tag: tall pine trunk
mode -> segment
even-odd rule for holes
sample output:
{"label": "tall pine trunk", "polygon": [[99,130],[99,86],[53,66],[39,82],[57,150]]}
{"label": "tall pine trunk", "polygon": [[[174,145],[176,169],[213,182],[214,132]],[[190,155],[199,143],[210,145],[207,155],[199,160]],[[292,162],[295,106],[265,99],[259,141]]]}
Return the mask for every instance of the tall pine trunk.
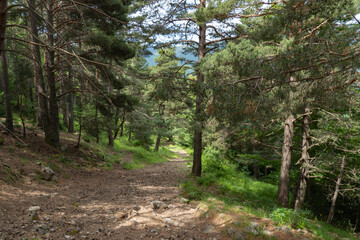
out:
{"label": "tall pine trunk", "polygon": [[159,150],[161,139],[161,134],[158,134],[156,142],[154,149],[154,151],[158,152]]}
{"label": "tall pine trunk", "polygon": [[132,138],[132,121],[133,121],[130,117],[129,128],[128,141],[130,142]]}
{"label": "tall pine trunk", "polygon": [[294,209],[301,209],[305,199],[307,187],[307,183],[309,175],[310,157],[309,153],[310,143],[310,115],[311,113],[310,108],[305,108],[305,114],[303,118],[302,129],[302,150],[301,159],[302,165],[300,169],[300,176],[298,188],[295,198]]}
{"label": "tall pine trunk", "polygon": [[98,114],[98,108],[96,103],[95,105],[95,111],[96,109],[95,114],[95,118],[96,134],[96,142],[99,143],[99,129]]}
{"label": "tall pine trunk", "polygon": [[279,181],[278,189],[277,200],[282,207],[288,207],[289,202],[289,198],[290,170],[292,154],[293,139],[294,133],[294,124],[295,118],[293,114],[290,114],[286,120],[285,122],[284,133],[284,137],[282,151],[282,158],[280,174]]}
{"label": "tall pine trunk", "polygon": [[[343,179],[344,172],[346,163],[346,159],[348,143],[350,136],[350,127],[351,126],[347,125],[347,134],[345,142],[345,151],[341,159],[340,169],[339,174],[337,179],[333,196],[329,212],[327,219],[327,223],[330,223],[334,217],[336,204],[337,198],[339,194],[340,190],[340,186]],[[351,112],[349,115],[351,116]]]}
{"label": "tall pine trunk", "polygon": [[[204,75],[199,71],[197,74],[197,87],[195,95],[196,95],[195,118],[194,142],[193,166],[192,171],[192,176],[201,176],[202,168],[202,142],[203,120],[203,106],[202,108],[203,102],[203,89]],[[199,64],[204,57],[206,53],[206,24],[199,25],[199,40],[198,59]],[[206,8],[206,0],[200,0],[200,8]]]}
{"label": "tall pine trunk", "polygon": [[[114,140],[113,129],[114,127],[112,111],[113,111],[113,107],[114,107],[110,101],[108,104],[108,112],[109,116],[107,116],[108,120],[107,130],[108,138],[108,146],[110,146],[112,148],[114,145]],[[109,94],[111,94],[113,90],[111,83],[109,83],[109,87],[108,90]]]}
{"label": "tall pine trunk", "polygon": [[[61,98],[61,105],[63,117],[62,122],[63,120],[63,124],[67,129],[68,127],[68,120],[67,101],[67,97],[68,96],[64,95]],[[64,79],[62,79],[61,82],[60,91],[61,89],[61,94],[64,94],[65,94],[67,90],[66,85],[64,81]]]}
{"label": "tall pine trunk", "polygon": [[6,127],[9,131],[13,132],[14,130],[13,121],[12,110],[10,100],[9,83],[8,70],[7,57],[6,46],[5,41],[2,41],[2,46],[0,47],[4,50],[1,53],[2,73],[1,77],[1,81],[0,81],[4,92],[3,95],[4,102],[5,108],[6,123]]}
{"label": "tall pine trunk", "polygon": [[29,0],[29,22],[31,34],[31,39],[35,43],[31,45],[33,57],[34,69],[34,87],[35,97],[37,105],[37,114],[36,118],[37,122],[37,126],[38,126],[45,130],[45,126],[48,126],[49,116],[48,110],[47,99],[45,89],[45,85],[43,75],[43,70],[41,60],[41,56],[39,44],[40,44],[39,36],[37,26],[37,18],[35,6],[36,5],[35,0]]}
{"label": "tall pine trunk", "polygon": [[124,133],[124,125],[126,117],[126,111],[124,108],[123,116],[122,117],[122,121],[120,125],[120,137],[123,137]]}
{"label": "tall pine trunk", "polygon": [[46,74],[49,92],[49,122],[47,127],[45,127],[45,139],[47,143],[55,147],[59,146],[59,123],[58,106],[56,92],[55,66],[55,52],[53,48],[52,48],[55,44],[55,37],[54,39],[55,33],[53,15],[53,7],[52,0],[47,0],[47,22],[46,26],[47,30],[47,40],[48,48],[47,46],[46,67]]}
{"label": "tall pine trunk", "polygon": [[[74,133],[74,102],[75,94],[72,92],[70,92],[68,96],[68,132],[70,133]],[[72,68],[73,67],[69,66],[69,74],[68,72],[69,84],[71,90],[73,87],[73,77]]]}
{"label": "tall pine trunk", "polygon": [[[3,0],[1,1],[0,2],[0,46],[2,47],[3,45],[5,40],[5,36],[7,21],[7,0]],[[2,48],[0,50],[0,55],[2,52]]]}

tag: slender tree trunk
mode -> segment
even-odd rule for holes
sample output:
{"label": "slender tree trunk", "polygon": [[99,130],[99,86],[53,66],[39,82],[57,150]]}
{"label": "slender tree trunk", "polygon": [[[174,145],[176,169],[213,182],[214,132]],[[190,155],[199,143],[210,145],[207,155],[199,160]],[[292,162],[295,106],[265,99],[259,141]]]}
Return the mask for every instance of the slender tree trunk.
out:
{"label": "slender tree trunk", "polygon": [[115,125],[114,123],[115,129],[113,139],[115,140],[117,137],[120,127],[119,125],[118,127],[119,119],[119,108],[116,108],[115,115]]}
{"label": "slender tree trunk", "polygon": [[131,127],[132,123],[132,120],[130,119],[129,127],[129,131],[128,140],[130,143],[132,136],[132,125]]}
{"label": "slender tree trunk", "polygon": [[[61,97],[61,105],[63,116],[63,123],[66,128],[68,128],[68,119],[67,102],[67,96],[65,95]],[[65,93],[67,90],[66,86],[65,85],[64,79],[62,79],[61,82],[60,91],[61,89],[61,94]]]}
{"label": "slender tree trunk", "polygon": [[29,78],[31,79],[28,79],[28,93],[31,104],[32,103],[34,102],[33,89],[34,88],[33,83],[33,79]]}
{"label": "slender tree trunk", "polygon": [[77,143],[76,148],[80,148],[81,139],[82,135],[82,117],[80,114],[79,121],[79,132],[78,139]]}
{"label": "slender tree trunk", "polygon": [[161,134],[158,134],[156,142],[154,149],[154,151],[158,152],[159,150],[161,139]]}
{"label": "slender tree trunk", "polygon": [[358,201],[358,208],[356,221],[354,225],[353,232],[356,232],[358,224],[359,224],[360,214],[360,201]]}
{"label": "slender tree trunk", "polygon": [[34,87],[35,97],[37,105],[37,126],[41,127],[44,131],[46,126],[48,126],[49,118],[48,106],[43,75],[43,70],[41,60],[41,56],[39,44],[40,44],[38,31],[37,26],[37,18],[35,6],[35,0],[29,0],[29,22],[32,41],[35,43],[31,45],[33,55],[34,71]]}
{"label": "slender tree trunk", "polygon": [[[110,102],[108,105],[108,111],[110,115],[110,117],[108,117],[107,134],[108,132],[108,146],[110,146],[112,148],[114,145],[114,137],[113,132],[114,124],[112,114],[111,114],[113,110],[113,107]],[[109,83],[109,87],[108,90],[109,94],[111,94],[113,90],[111,83]]]}
{"label": "slender tree trunk", "polygon": [[[1,1],[0,2],[0,46],[2,47],[4,43],[5,41],[5,36],[7,21],[7,0],[3,0]],[[1,47],[0,52],[1,55],[3,50]]]}
{"label": "slender tree trunk", "polygon": [[[5,124],[7,129],[12,132],[14,131],[13,121],[12,110],[10,100],[9,82],[8,71],[7,56],[7,52],[2,50],[1,55],[2,69],[1,84],[4,92],[3,96],[5,108],[6,124]],[[1,48],[5,50],[6,46],[5,41],[2,41],[3,44],[2,44]]]}
{"label": "slender tree trunk", "polygon": [[[83,111],[83,94],[81,91],[80,96],[79,113],[79,132],[77,146],[75,147],[80,148],[82,133],[82,127],[83,123],[82,125]],[[83,86],[83,84],[80,85]]]}
{"label": "slender tree trunk", "polygon": [[[74,93],[70,92],[68,96],[68,132],[70,133],[74,133],[74,102],[75,98]],[[69,66],[69,74],[68,76],[69,80],[69,84],[71,90],[73,87],[73,79],[72,68],[73,67]]]}
{"label": "slender tree trunk", "polygon": [[95,117],[96,131],[96,142],[99,143],[99,130],[98,115],[98,108],[96,104],[95,103],[96,107]]}
{"label": "slender tree trunk", "polygon": [[19,112],[19,116],[22,122],[23,130],[23,137],[25,140],[26,136],[26,127],[25,122],[23,116],[23,95],[20,95],[20,105]]}
{"label": "slender tree trunk", "polygon": [[[199,71],[197,74],[197,87],[195,95],[196,95],[195,118],[194,144],[193,162],[192,173],[193,176],[201,176],[202,168],[202,142],[203,120],[203,108],[202,104],[204,95],[203,89],[204,75]],[[199,64],[204,57],[206,53],[206,24],[204,24],[199,26],[199,40],[198,59]],[[200,8],[206,8],[206,0],[200,0]]]}
{"label": "slender tree trunk", "polygon": [[310,108],[305,108],[305,114],[303,118],[302,129],[302,150],[301,159],[302,165],[300,169],[300,176],[298,189],[295,197],[294,209],[301,209],[304,202],[306,193],[308,177],[309,177],[310,155],[309,156],[310,140],[310,115],[311,113]]}
{"label": "slender tree trunk", "polygon": [[[125,119],[126,113],[125,109],[124,108],[122,119],[120,124],[119,127],[116,128],[114,136],[114,139],[116,139],[119,131],[120,131],[120,137],[124,136],[123,135],[123,131]],[[118,123],[118,118],[115,122],[116,127]],[[118,116],[118,113],[117,114]]]}
{"label": "slender tree trunk", "polygon": [[55,36],[53,9],[53,0],[47,0],[47,21],[46,25],[47,31],[47,45],[48,43],[46,62],[46,74],[49,92],[49,123],[47,128],[45,128],[45,139],[47,143],[55,147],[59,147],[59,123],[58,106],[56,94],[55,64],[55,52],[52,48],[55,44],[55,40],[54,36]]}
{"label": "slender tree trunk", "polygon": [[254,177],[255,179],[259,179],[260,178],[260,174],[259,165],[256,163],[254,163],[253,166],[254,173]]}
{"label": "slender tree trunk", "polygon": [[124,109],[124,111],[121,124],[120,125],[120,137],[123,137],[124,133],[124,125],[126,117],[126,112]]}
{"label": "slender tree trunk", "polygon": [[282,158],[280,174],[279,181],[278,189],[277,200],[282,207],[288,207],[289,201],[289,195],[290,171],[292,152],[293,141],[294,129],[294,124],[295,118],[293,114],[290,114],[286,120],[285,123],[284,133],[284,137],[282,151]]}
{"label": "slender tree trunk", "polygon": [[347,126],[347,134],[345,144],[345,151],[341,159],[341,162],[339,175],[336,182],[334,194],[332,198],[331,206],[329,212],[327,219],[327,223],[330,223],[332,220],[334,216],[336,203],[338,195],[340,190],[340,186],[342,181],[345,167],[346,163],[346,158],[348,142],[350,135],[350,126]]}
{"label": "slender tree trunk", "polygon": [[108,130],[108,146],[113,147],[114,145],[114,140],[112,127],[109,123],[108,127],[107,132]]}

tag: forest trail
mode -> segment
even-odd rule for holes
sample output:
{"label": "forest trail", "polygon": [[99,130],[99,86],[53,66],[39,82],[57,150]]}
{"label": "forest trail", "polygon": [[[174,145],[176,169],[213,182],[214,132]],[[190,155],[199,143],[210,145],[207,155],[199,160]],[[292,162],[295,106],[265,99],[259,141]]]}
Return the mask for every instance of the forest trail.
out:
{"label": "forest trail", "polygon": [[[117,164],[113,170],[85,169],[72,169],[69,175],[69,179],[61,179],[57,184],[35,184],[28,182],[12,185],[0,184],[0,239],[29,239],[35,236],[38,239],[193,239],[228,239],[227,235],[211,220],[201,216],[201,211],[197,208],[196,203],[185,203],[181,201],[179,184],[188,173],[189,169],[185,164],[184,157],[188,154],[184,151],[177,151],[179,157],[168,162],[150,165],[138,170],[124,170]],[[39,206],[38,217],[32,217],[28,210],[31,206]]]}

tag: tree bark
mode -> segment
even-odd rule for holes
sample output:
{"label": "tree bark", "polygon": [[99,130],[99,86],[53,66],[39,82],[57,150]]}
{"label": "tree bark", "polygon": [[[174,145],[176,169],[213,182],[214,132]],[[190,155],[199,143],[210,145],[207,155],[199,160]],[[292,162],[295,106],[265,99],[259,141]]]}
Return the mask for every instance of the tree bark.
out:
{"label": "tree bark", "polygon": [[[123,128],[125,120],[126,112],[125,110],[124,110],[121,122],[118,128],[117,126],[115,131],[114,138],[115,139],[116,139],[119,132],[120,130],[120,137],[124,136],[123,135]],[[119,121],[116,121],[116,127],[118,122]]]}
{"label": "tree bark", "polygon": [[[0,2],[0,46],[2,47],[4,43],[5,41],[5,36],[7,21],[7,0],[3,0],[1,1]],[[1,47],[0,52],[1,55],[3,50]]]}
{"label": "tree bark", "polygon": [[45,85],[43,75],[43,70],[41,61],[41,57],[40,48],[38,44],[40,44],[38,31],[37,26],[37,18],[35,6],[35,0],[29,0],[29,22],[31,34],[32,41],[35,43],[31,45],[32,50],[34,67],[34,87],[35,97],[37,105],[37,126],[41,127],[44,131],[48,124],[49,118],[48,106],[45,89]]}
{"label": "tree bark", "polygon": [[[107,129],[108,137],[108,146],[110,146],[111,148],[114,146],[114,142],[113,127],[114,129],[113,117],[111,113],[113,109],[113,105],[112,107],[111,103],[108,103],[108,108],[109,116],[107,117],[108,119]],[[111,85],[111,83],[109,83],[109,94],[111,94],[113,89]]]}
{"label": "tree bark", "polygon": [[[197,87],[195,95],[196,95],[195,118],[194,142],[194,150],[193,159],[192,176],[201,176],[202,168],[202,142],[203,120],[203,109],[202,105],[203,99],[203,89],[204,75],[199,71],[197,74]],[[199,64],[204,57],[206,53],[206,24],[199,26],[199,40],[198,59]],[[206,0],[200,0],[200,8],[206,8]]]}
{"label": "tree bark", "polygon": [[124,133],[124,125],[126,117],[126,112],[124,109],[124,111],[121,124],[120,125],[120,137],[123,137]]}
{"label": "tree bark", "polygon": [[119,119],[119,108],[116,108],[115,113],[115,125],[114,123],[115,128],[114,135],[113,139],[115,140],[117,137],[120,127],[119,125],[118,127]]}
{"label": "tree bark", "polygon": [[[68,96],[68,132],[70,133],[74,133],[74,93],[70,92]],[[73,79],[72,68],[73,67],[69,66],[69,74],[68,72],[69,84],[70,88],[74,87],[73,86]]]}
{"label": "tree bark", "polygon": [[108,130],[108,146],[113,147],[114,145],[114,139],[112,127],[109,123],[108,127],[107,132]]}
{"label": "tree bark", "polygon": [[161,134],[158,134],[156,142],[154,149],[154,151],[158,152],[159,150],[161,139]]}
{"label": "tree bark", "polygon": [[[61,105],[63,116],[63,123],[66,128],[68,128],[68,119],[67,102],[67,96],[65,95],[61,97]],[[66,92],[67,90],[66,85],[64,81],[64,79],[62,79],[61,82],[61,86],[60,91],[61,89],[61,94]]]}
{"label": "tree bark", "polygon": [[280,174],[279,181],[278,189],[277,200],[282,207],[288,207],[289,201],[289,195],[290,171],[292,152],[293,141],[294,129],[294,124],[295,118],[293,114],[290,114],[286,120],[285,123],[284,133],[284,137],[282,151],[282,158]]}
{"label": "tree bark", "polygon": [[339,175],[336,182],[334,194],[332,198],[331,206],[329,212],[327,219],[327,223],[330,223],[332,220],[334,216],[337,198],[340,190],[340,186],[342,181],[345,167],[346,163],[346,156],[347,152],[346,152],[350,135],[350,126],[347,126],[347,134],[345,144],[345,151],[341,159],[341,162]]}
{"label": "tree bark", "polygon": [[132,121],[130,118],[129,127],[129,131],[128,140],[130,143],[132,136],[132,129],[131,124],[132,126]]}
{"label": "tree bark", "polygon": [[354,225],[353,232],[356,232],[358,224],[359,224],[360,214],[360,201],[358,201],[358,208],[356,221]]}
{"label": "tree bark", "polygon": [[[82,133],[82,129],[83,123],[82,125],[83,111],[83,94],[81,91],[80,96],[80,104],[78,105],[79,107],[79,132],[77,146],[75,147],[80,148]],[[82,81],[81,83],[81,87],[83,87]]]}
{"label": "tree bark", "polygon": [[26,126],[23,116],[23,95],[20,95],[20,101],[19,112],[19,116],[22,122],[23,132],[23,137],[25,140],[26,136]]}
{"label": "tree bark", "polygon": [[99,143],[99,130],[98,115],[98,108],[99,107],[95,106],[96,110],[95,108],[96,112],[95,110],[95,116],[96,132],[96,143]]}
{"label": "tree bark", "polygon": [[[12,110],[10,100],[9,81],[8,72],[7,55],[6,57],[7,52],[2,50],[1,54],[2,70],[1,82],[2,88],[4,92],[3,96],[5,108],[6,123],[6,127],[9,131],[14,132],[13,119]],[[6,46],[5,41],[2,41],[2,43],[1,48],[5,50]]]}
{"label": "tree bark", "polygon": [[259,179],[260,177],[260,172],[259,165],[256,163],[253,164],[254,177],[255,179]]}
{"label": "tree bark", "polygon": [[55,41],[54,35],[55,35],[54,23],[53,18],[54,18],[53,13],[53,0],[47,0],[47,21],[46,25],[47,31],[47,45],[48,43],[46,62],[46,74],[49,92],[49,121],[48,125],[45,129],[45,139],[47,143],[54,147],[58,147],[59,143],[59,123],[58,106],[56,94],[55,64],[55,52],[53,48]]}
{"label": "tree bark", "polygon": [[301,159],[302,165],[300,169],[300,176],[298,188],[297,193],[295,197],[294,209],[297,210],[297,209],[301,209],[304,202],[306,193],[308,177],[309,177],[310,155],[309,156],[310,140],[310,115],[311,113],[310,108],[305,108],[305,115],[303,116],[302,131],[302,150]]}

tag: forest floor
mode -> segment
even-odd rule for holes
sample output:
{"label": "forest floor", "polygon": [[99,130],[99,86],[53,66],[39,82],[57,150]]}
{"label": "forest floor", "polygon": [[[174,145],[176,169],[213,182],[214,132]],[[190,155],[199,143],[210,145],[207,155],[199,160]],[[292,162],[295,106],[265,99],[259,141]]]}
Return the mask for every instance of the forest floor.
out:
{"label": "forest floor", "polygon": [[[111,170],[98,167],[85,166],[86,159],[91,153],[80,152],[73,147],[76,142],[75,135],[62,134],[62,144],[67,143],[66,152],[71,152],[73,162],[69,165],[58,150],[50,148],[43,142],[43,138],[40,133],[33,133],[27,136],[27,147],[22,146],[15,138],[0,132],[0,137],[4,140],[0,150],[0,239],[135,239],[184,239],[188,240],[265,239],[312,239],[310,235],[273,230],[270,235],[244,233],[244,225],[238,221],[254,222],[263,227],[262,231],[273,228],[269,219],[263,219],[244,213],[240,215],[226,210],[221,203],[215,202],[211,206],[195,201],[187,202],[187,199],[182,198],[181,181],[187,178],[190,170],[184,159],[188,154],[182,150],[177,150],[178,157],[165,162],[147,166],[136,170],[124,170],[120,164],[115,164]],[[43,164],[56,168],[56,178],[51,181],[40,180],[37,173]]]}

